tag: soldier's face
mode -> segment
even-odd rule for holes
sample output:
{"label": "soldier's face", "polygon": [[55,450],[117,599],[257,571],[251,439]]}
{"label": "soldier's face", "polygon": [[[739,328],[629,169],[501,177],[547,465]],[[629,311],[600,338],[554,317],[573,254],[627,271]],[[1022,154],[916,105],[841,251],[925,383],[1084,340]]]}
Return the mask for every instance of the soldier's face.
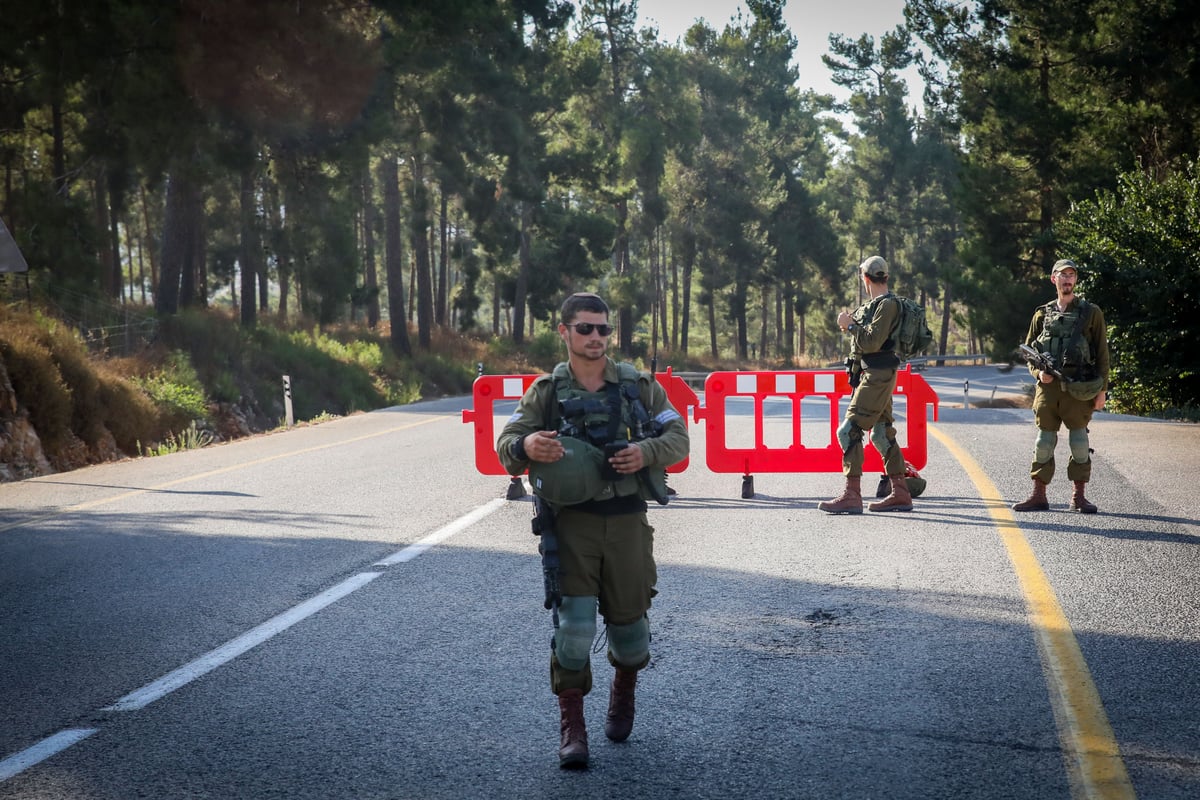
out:
{"label": "soldier's face", "polygon": [[1062,295],[1069,296],[1073,294],[1073,290],[1077,282],[1077,275],[1075,270],[1069,269],[1065,269],[1055,273],[1052,277],[1052,281]]}
{"label": "soldier's face", "polygon": [[[608,340],[608,333],[602,335],[601,330],[609,331],[607,316],[600,312],[580,311],[570,324],[560,324],[559,331],[571,354],[587,360],[598,360],[605,357]],[[579,327],[590,330],[586,334],[580,332]]]}

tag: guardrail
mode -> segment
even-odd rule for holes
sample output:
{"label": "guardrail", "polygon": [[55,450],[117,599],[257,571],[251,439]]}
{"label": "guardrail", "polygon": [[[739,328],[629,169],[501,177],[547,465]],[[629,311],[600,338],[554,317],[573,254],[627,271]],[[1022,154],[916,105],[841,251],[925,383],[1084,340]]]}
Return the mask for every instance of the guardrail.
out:
{"label": "guardrail", "polygon": [[932,355],[916,357],[908,360],[908,364],[910,364],[914,370],[920,370],[932,363],[940,365],[944,362],[959,363],[973,363],[978,362],[984,365],[991,363],[990,357],[983,354],[972,354],[968,355]]}

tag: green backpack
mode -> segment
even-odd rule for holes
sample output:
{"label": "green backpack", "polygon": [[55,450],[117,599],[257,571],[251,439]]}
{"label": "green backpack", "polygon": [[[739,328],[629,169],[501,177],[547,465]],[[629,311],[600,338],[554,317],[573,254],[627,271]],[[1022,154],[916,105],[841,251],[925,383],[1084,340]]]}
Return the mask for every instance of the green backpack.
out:
{"label": "green backpack", "polygon": [[904,361],[925,352],[932,344],[934,336],[927,322],[924,307],[910,298],[897,295],[901,310],[900,317],[893,338],[897,355]]}

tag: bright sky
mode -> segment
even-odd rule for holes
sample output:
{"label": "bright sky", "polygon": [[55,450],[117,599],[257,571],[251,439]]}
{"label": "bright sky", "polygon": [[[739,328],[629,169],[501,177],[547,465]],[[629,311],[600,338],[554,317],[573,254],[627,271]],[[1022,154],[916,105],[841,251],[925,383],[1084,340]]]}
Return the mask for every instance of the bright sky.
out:
{"label": "bright sky", "polygon": [[[829,71],[821,61],[821,55],[829,53],[829,34],[836,33],[855,39],[865,33],[877,39],[903,22],[904,0],[788,0],[784,10],[784,21],[797,41],[794,60],[799,73],[799,86],[834,95],[839,101],[849,98],[846,90],[831,83]],[[637,5],[643,26],[653,25],[659,29],[659,40],[675,43],[697,19],[702,17],[710,27],[720,31],[740,11],[746,17],[750,17],[746,5],[740,0],[638,0]],[[921,96],[919,77],[914,70],[905,74],[910,98]]]}

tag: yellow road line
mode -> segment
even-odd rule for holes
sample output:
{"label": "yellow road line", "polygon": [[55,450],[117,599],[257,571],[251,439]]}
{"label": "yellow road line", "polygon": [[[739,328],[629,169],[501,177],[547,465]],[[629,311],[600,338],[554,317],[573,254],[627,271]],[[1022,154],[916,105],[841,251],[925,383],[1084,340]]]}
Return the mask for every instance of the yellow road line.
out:
{"label": "yellow road line", "polygon": [[455,418],[447,415],[434,417],[381,431],[335,442],[287,452],[192,475],[144,488],[131,490],[115,495],[70,506],[37,516],[28,518],[0,526],[0,533],[58,517],[74,512],[109,504],[137,495],[162,490],[183,484],[297,455],[301,455],[385,435],[435,422]]}
{"label": "yellow road line", "polygon": [[1071,783],[1072,797],[1102,800],[1123,800],[1136,797],[1112,729],[1077,641],[1052,587],[1010,509],[986,474],[967,452],[933,424],[927,429],[960,463],[978,490],[1005,545],[1023,593],[1042,659],[1044,673]]}

